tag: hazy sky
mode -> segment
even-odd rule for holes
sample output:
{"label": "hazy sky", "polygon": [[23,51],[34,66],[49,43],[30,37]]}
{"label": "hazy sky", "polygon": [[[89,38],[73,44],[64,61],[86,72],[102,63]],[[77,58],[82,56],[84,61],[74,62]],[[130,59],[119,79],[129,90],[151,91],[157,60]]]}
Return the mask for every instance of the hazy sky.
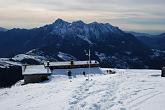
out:
{"label": "hazy sky", "polygon": [[37,27],[53,22],[58,18],[61,18],[68,21],[81,20],[85,21],[87,23],[95,21],[102,22],[107,22],[113,25],[120,27],[121,29],[133,31],[145,32],[154,33],[165,32],[165,0],[0,0],[0,27],[11,28],[17,27],[22,28],[30,28]]}

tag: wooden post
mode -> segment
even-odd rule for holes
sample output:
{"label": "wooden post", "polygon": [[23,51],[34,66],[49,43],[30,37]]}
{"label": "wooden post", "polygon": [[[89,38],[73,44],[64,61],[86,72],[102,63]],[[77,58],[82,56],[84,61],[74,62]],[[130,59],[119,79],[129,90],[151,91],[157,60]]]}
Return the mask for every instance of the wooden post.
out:
{"label": "wooden post", "polygon": [[74,65],[74,61],[72,59],[70,63],[71,65],[72,67]]}
{"label": "wooden post", "polygon": [[22,72],[25,72],[27,65],[28,64],[23,64],[22,67]]}
{"label": "wooden post", "polygon": [[161,77],[165,77],[165,67],[163,67],[162,70]]}
{"label": "wooden post", "polygon": [[47,61],[47,66],[46,64],[47,72],[48,73],[49,73],[49,69],[50,63],[51,62]]}
{"label": "wooden post", "polygon": [[47,60],[47,65],[45,66],[49,67],[50,66],[50,62],[48,61]]}

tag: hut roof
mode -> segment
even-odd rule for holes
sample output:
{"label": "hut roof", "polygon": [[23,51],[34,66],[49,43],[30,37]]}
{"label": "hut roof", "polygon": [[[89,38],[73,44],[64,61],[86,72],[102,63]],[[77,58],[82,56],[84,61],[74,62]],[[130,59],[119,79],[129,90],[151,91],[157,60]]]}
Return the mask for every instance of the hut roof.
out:
{"label": "hut roof", "polygon": [[[26,75],[42,74],[51,74],[51,73],[47,73],[47,67],[46,69],[44,65],[29,65],[31,66],[26,66],[26,68],[24,72],[21,74]],[[50,70],[48,71],[50,72]]]}
{"label": "hut roof", "polygon": [[[49,66],[67,66],[71,65],[71,61],[66,61],[64,62],[51,62],[50,61]],[[84,65],[89,64],[89,61],[73,61],[73,65]],[[94,60],[93,61],[92,59],[91,64],[99,64],[99,62]],[[47,65],[46,62],[45,65]]]}

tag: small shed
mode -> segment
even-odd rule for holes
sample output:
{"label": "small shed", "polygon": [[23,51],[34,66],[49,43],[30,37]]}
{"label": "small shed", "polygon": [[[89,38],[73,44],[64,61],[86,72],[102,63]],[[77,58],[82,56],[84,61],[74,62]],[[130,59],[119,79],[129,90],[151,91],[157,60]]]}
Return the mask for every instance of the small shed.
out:
{"label": "small shed", "polygon": [[38,83],[43,81],[48,80],[48,76],[51,75],[51,71],[50,71],[49,67],[45,67],[44,65],[31,65],[29,66],[24,66],[23,68],[23,72],[22,73],[24,77],[24,82],[25,84],[30,83]]}

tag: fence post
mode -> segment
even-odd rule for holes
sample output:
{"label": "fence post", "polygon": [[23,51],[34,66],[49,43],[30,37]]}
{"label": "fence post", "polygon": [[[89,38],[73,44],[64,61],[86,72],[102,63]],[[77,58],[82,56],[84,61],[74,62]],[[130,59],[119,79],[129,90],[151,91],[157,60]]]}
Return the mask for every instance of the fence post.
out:
{"label": "fence post", "polygon": [[165,77],[165,67],[163,67],[162,70],[161,77]]}

